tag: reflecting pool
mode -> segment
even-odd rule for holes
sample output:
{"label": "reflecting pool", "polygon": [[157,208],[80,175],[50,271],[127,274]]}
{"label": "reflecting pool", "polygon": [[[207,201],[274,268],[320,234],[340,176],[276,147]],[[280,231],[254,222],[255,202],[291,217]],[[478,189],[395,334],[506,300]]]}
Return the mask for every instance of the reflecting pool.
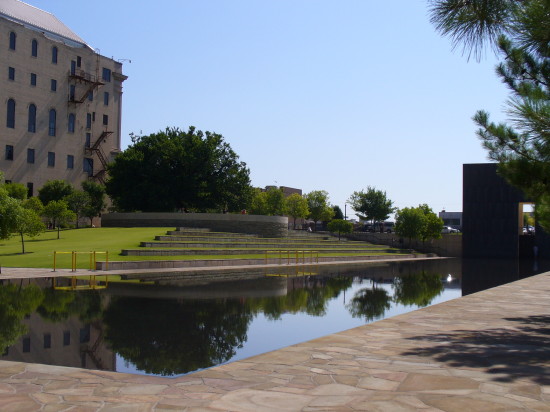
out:
{"label": "reflecting pool", "polygon": [[[50,278],[0,282],[0,346],[5,349],[0,359],[163,376],[177,376],[223,363],[242,359],[445,301],[550,269],[544,262],[533,266],[533,262],[444,259],[341,266],[315,266],[282,269],[278,272],[223,273],[211,278],[142,276],[119,282],[110,282],[106,288],[86,291],[87,279],[57,279],[55,289]],[[80,290],[71,290],[76,284]]]}

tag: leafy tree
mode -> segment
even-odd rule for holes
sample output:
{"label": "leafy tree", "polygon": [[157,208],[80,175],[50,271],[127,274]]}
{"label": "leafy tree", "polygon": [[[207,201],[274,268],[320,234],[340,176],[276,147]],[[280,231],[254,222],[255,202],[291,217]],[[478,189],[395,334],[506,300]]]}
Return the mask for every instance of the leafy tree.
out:
{"label": "leafy tree", "polygon": [[354,318],[359,318],[364,317],[367,322],[383,316],[386,310],[390,309],[391,305],[390,303],[391,299],[388,293],[385,289],[381,289],[374,287],[371,289],[365,288],[357,291],[355,295],[346,306]]}
{"label": "leafy tree", "polygon": [[15,231],[19,234],[21,239],[22,253],[25,254],[25,249],[24,236],[34,237],[44,232],[46,228],[39,215],[31,209],[20,207],[15,223]]}
{"label": "leafy tree", "polygon": [[10,197],[4,188],[0,187],[0,239],[9,239],[13,233],[17,231],[17,223],[22,210],[21,202],[17,199]]}
{"label": "leafy tree", "polygon": [[428,306],[434,298],[440,295],[444,288],[440,274],[430,274],[424,271],[420,273],[398,277],[394,278],[394,301],[407,306],[415,305],[421,307]]}
{"label": "leafy tree", "polygon": [[7,192],[10,197],[23,201],[23,200],[27,199],[28,190],[26,186],[20,183],[7,183],[3,186]]}
{"label": "leafy tree", "polygon": [[331,220],[334,215],[334,211],[328,202],[329,197],[327,192],[323,190],[318,190],[308,193],[306,196],[310,213],[309,214],[309,218],[315,222],[315,228],[318,221],[327,221]]}
{"label": "leafy tree", "polygon": [[434,239],[438,239],[442,237],[441,233],[443,228],[444,223],[442,219],[437,216],[430,207],[426,204],[421,204],[418,208],[424,214],[426,223],[424,229],[420,235],[420,239],[424,242],[428,240]]}
{"label": "leafy tree", "polygon": [[105,200],[106,194],[106,190],[104,185],[89,180],[82,182],[82,189],[87,193],[89,197],[89,201],[83,213],[87,217],[90,219],[90,227],[93,223],[93,218],[101,215],[101,212],[105,209],[107,205]]}
{"label": "leafy tree", "polygon": [[62,180],[49,180],[40,188],[38,192],[38,196],[41,201],[45,206],[51,201],[59,201],[69,195],[74,191],[74,187],[66,181]]}
{"label": "leafy tree", "polygon": [[341,234],[352,233],[353,229],[353,225],[351,222],[340,219],[334,219],[328,223],[328,230],[333,233],[338,233],[338,238],[340,241],[341,235]]}
{"label": "leafy tree", "polygon": [[360,218],[368,221],[372,221],[373,224],[385,221],[395,209],[391,200],[387,198],[386,192],[380,190],[376,190],[374,187],[368,186],[366,190],[358,191],[354,192],[350,197],[349,202],[354,210]]}
{"label": "leafy tree", "polygon": [[290,194],[285,200],[286,205],[285,208],[289,216],[293,217],[293,229],[296,229],[296,218],[305,218],[309,215],[308,202],[304,197],[297,193]]}
{"label": "leafy tree", "polygon": [[244,162],[239,162],[237,155],[220,134],[198,131],[192,126],[186,133],[177,128],[168,128],[164,131],[149,135],[135,138],[133,143],[108,166],[109,178],[106,183],[106,190],[117,208],[122,211],[169,212],[183,208],[194,209],[201,211],[226,209],[235,211],[248,207],[252,193],[250,186],[249,170]]}
{"label": "leafy tree", "polygon": [[39,216],[42,216],[44,207],[42,203],[38,197],[31,197],[23,202],[22,204],[24,208],[32,210]]}
{"label": "leafy tree", "polygon": [[397,210],[396,219],[395,230],[398,235],[409,239],[409,246],[411,245],[412,239],[420,239],[426,228],[427,223],[424,212],[419,208],[405,208]]}
{"label": "leafy tree", "polygon": [[334,214],[334,219],[342,219],[342,221],[345,217],[341,209],[338,205],[334,205],[332,208],[333,208]]}
{"label": "leafy tree", "polygon": [[279,188],[271,187],[266,192],[266,203],[268,215],[273,216],[281,216],[285,214],[285,199],[283,191]]}
{"label": "leafy tree", "polygon": [[69,195],[64,198],[65,202],[67,202],[68,208],[75,214],[76,218],[76,228],[80,227],[79,226],[79,219],[84,216],[91,201],[90,197],[85,191],[79,190],[75,190]]}
{"label": "leafy tree", "polygon": [[260,189],[256,188],[253,193],[249,208],[250,214],[261,215],[268,215],[267,197],[267,193]]}
{"label": "leafy tree", "polygon": [[68,205],[66,201],[62,200],[56,201],[57,200],[52,200],[45,206],[43,214],[47,218],[51,219],[53,226],[56,227],[57,225],[57,238],[60,239],[60,226],[69,222],[74,221],[76,217],[75,213],[68,209]]}
{"label": "leafy tree", "polygon": [[546,0],[492,0],[430,0],[431,20],[441,34],[451,37],[454,46],[462,45],[469,57],[472,53],[479,59],[485,46],[494,47],[501,59],[496,71],[498,75],[510,90],[510,97],[507,102],[507,111],[511,125],[504,123],[497,124],[490,121],[488,112],[478,110],[473,119],[479,127],[477,133],[489,154],[489,158],[499,162],[499,172],[508,182],[522,190],[536,202],[537,220],[546,230],[550,230],[550,38],[550,2]]}

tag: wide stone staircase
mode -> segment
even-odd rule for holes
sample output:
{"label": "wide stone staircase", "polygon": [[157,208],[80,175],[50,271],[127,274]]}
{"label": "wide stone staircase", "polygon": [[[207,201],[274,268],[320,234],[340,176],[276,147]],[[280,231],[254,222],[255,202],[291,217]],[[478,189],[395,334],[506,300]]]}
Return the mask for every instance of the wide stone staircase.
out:
{"label": "wide stone staircase", "polygon": [[[257,265],[264,264],[314,264],[319,262],[365,260],[380,258],[391,259],[417,256],[410,250],[401,250],[382,245],[375,245],[360,241],[341,239],[324,234],[301,232],[290,232],[289,236],[281,238],[266,238],[248,234],[221,232],[213,232],[208,229],[190,228],[178,228],[163,235],[156,236],[153,241],[142,241],[139,248],[122,250],[120,255],[141,257],[134,261],[119,261],[109,262],[109,270],[122,269],[152,269],[188,267],[223,266]],[[105,269],[105,262],[98,262],[98,269]]]}

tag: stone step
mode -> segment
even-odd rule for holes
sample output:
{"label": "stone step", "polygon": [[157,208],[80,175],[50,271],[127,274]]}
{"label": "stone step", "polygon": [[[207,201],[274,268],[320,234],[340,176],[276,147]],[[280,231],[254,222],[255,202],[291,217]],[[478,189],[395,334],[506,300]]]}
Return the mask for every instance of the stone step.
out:
{"label": "stone step", "polygon": [[359,242],[341,244],[337,243],[308,243],[266,242],[257,241],[253,242],[178,242],[162,242],[140,242],[140,247],[151,248],[244,248],[256,248],[261,247],[266,248],[309,248],[332,248],[336,247],[341,248],[351,248],[366,249],[379,248],[382,246],[378,246],[364,243],[363,245]]}
{"label": "stone step", "polygon": [[[177,242],[181,241],[186,242],[197,242],[201,241],[212,242],[248,242],[252,241],[256,243],[262,242],[263,243],[310,243],[315,242],[320,244],[323,243],[332,243],[336,244],[345,243],[353,243],[353,241],[343,240],[339,242],[337,238],[325,240],[308,238],[307,239],[291,238],[263,238],[253,237],[231,236],[220,236],[212,234],[211,236],[201,236],[187,235],[183,236],[179,235],[161,235],[155,236],[155,241],[173,242]],[[355,243],[359,244],[364,242],[357,241]]]}
{"label": "stone step", "polygon": [[267,251],[270,255],[279,254],[284,257],[291,257],[297,255],[301,255],[304,253],[308,256],[312,253],[340,253],[344,254],[355,253],[359,253],[367,255],[385,253],[403,253],[400,250],[380,248],[376,249],[330,249],[310,249],[274,250],[271,248],[255,248],[251,249],[247,248],[233,249],[162,249],[145,248],[141,249],[126,249],[122,250],[121,255],[126,256],[185,256],[208,255],[256,255],[265,255]]}

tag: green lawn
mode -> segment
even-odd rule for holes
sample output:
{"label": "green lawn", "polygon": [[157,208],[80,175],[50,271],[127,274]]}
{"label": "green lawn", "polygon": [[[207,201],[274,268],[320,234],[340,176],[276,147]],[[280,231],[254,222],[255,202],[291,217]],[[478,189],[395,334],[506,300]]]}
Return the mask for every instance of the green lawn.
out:
{"label": "green lawn", "polygon": [[[120,256],[121,249],[138,249],[140,242],[153,240],[155,236],[165,234],[167,230],[173,230],[173,227],[156,227],[152,228],[92,228],[65,230],[61,232],[61,238],[57,239],[57,231],[49,231],[33,239],[25,239],[25,255],[21,254],[21,244],[19,236],[0,242],[0,266],[7,267],[53,268],[54,251],[61,252],[69,252],[73,251],[82,252],[108,252],[110,261],[166,260],[182,260],[223,259],[264,258],[266,254],[216,255],[162,256]],[[348,256],[375,255],[380,256],[394,254],[374,251],[367,253],[333,253],[327,252],[319,253],[319,256]],[[56,267],[61,268],[71,268],[71,254],[57,254]],[[89,268],[90,262],[88,254],[77,254],[77,267],[83,269]],[[97,261],[105,261],[105,254],[97,254]],[[279,257],[279,253],[269,253],[267,257]],[[306,259],[310,256],[307,252]]]}

